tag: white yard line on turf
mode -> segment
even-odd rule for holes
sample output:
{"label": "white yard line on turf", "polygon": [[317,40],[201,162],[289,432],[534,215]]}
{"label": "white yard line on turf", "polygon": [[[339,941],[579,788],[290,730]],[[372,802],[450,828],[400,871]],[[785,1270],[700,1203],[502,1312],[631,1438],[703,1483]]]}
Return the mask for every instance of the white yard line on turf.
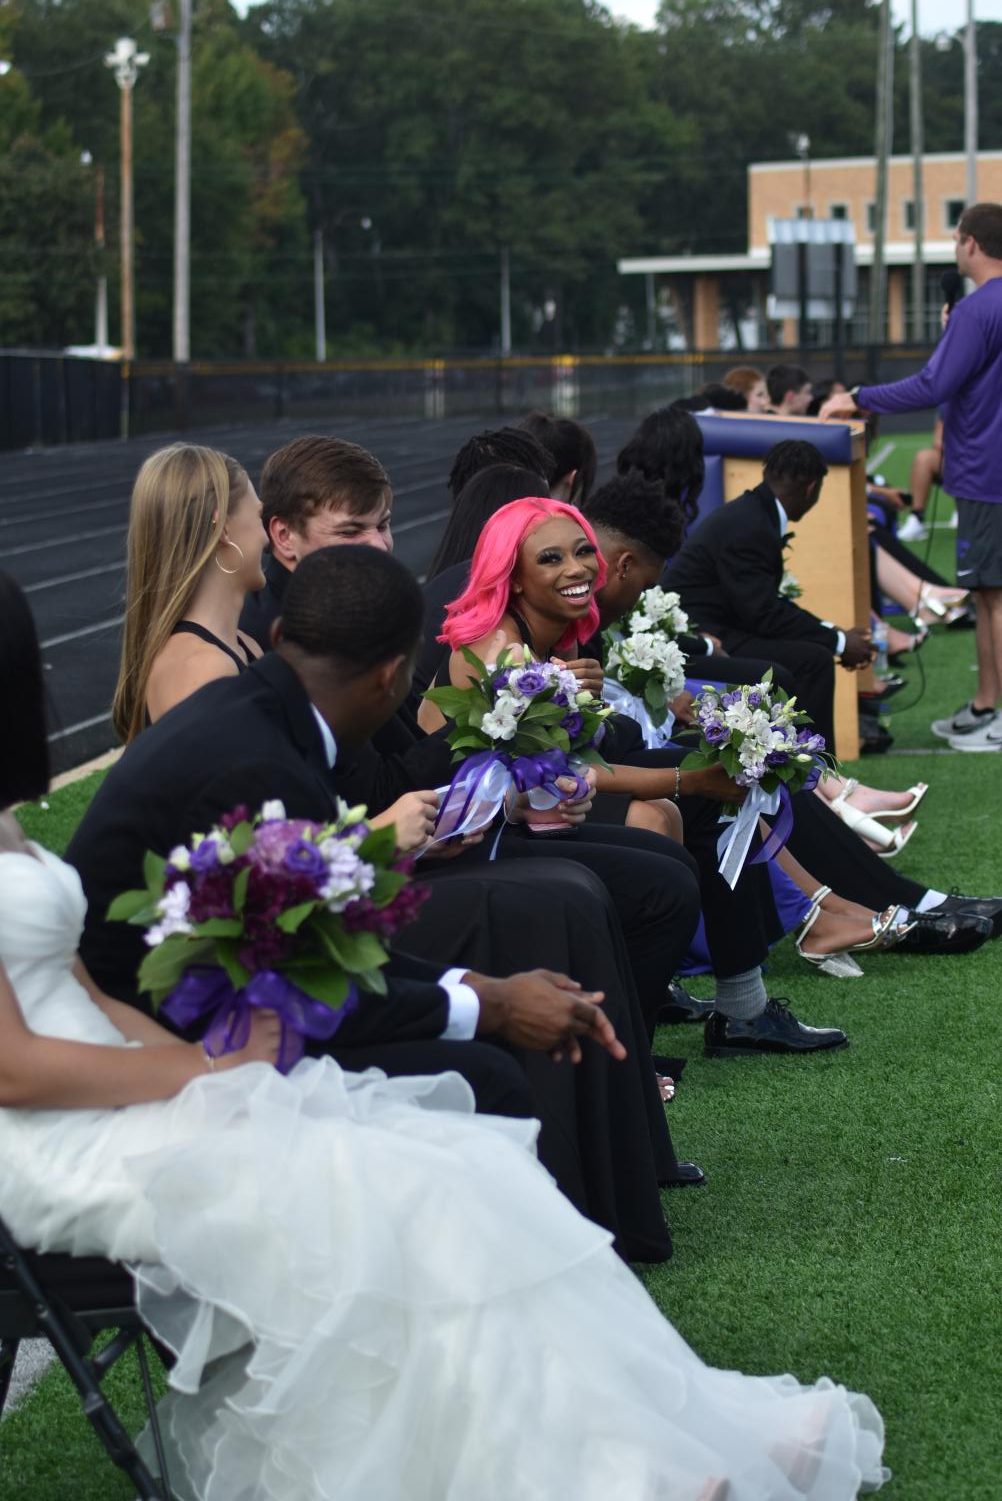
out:
{"label": "white yard line on turf", "polygon": [[872,470],[875,469],[889,457],[894,451],[896,447],[896,443],[892,441],[888,441],[879,449],[873,454],[868,456],[867,461],[868,469]]}

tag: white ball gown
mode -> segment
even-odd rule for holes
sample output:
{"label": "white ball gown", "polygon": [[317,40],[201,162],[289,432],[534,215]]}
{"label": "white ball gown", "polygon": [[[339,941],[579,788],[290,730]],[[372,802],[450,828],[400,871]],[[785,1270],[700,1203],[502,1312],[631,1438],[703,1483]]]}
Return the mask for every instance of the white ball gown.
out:
{"label": "white ball gown", "polygon": [[[456,1076],[387,1080],[375,1072],[352,1076],[328,1059],[303,1061],[286,1079],[262,1064],[199,1077],[170,1101],[112,1110],[0,1109],[0,1212],[24,1245],[120,1258],[132,1264],[148,1324],[179,1354],[164,1405],[179,1495],[210,1501],[706,1501],[842,1501],[881,1484],[882,1423],[872,1401],[825,1380],[805,1389],[791,1377],[753,1377],[706,1367],[686,1345],[609,1247],[609,1235],[577,1215],[534,1160],[532,1123],[474,1116],[469,1088]],[[48,853],[0,855],[0,954],[30,1028],[41,1034],[101,1044],[127,1044],[70,973],[85,912],[77,873]]]}

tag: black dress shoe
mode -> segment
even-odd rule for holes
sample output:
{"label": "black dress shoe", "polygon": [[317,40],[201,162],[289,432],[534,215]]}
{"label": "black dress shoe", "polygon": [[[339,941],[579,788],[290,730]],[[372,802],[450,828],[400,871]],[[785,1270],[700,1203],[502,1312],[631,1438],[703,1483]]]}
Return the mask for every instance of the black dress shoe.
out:
{"label": "black dress shoe", "polygon": [[668,1025],[705,1022],[713,1011],[713,1002],[700,1000],[692,996],[679,981],[673,980],[669,986],[669,999],[659,1012],[657,1020],[658,1025]]}
{"label": "black dress shoe", "polygon": [[706,1055],[714,1057],[751,1054],[764,1052],[797,1053],[840,1048],[849,1044],[846,1034],[838,1028],[815,1028],[799,1022],[786,1005],[775,999],[768,999],[764,1012],[749,1020],[736,1020],[716,1012],[706,1023],[704,1037]]}
{"label": "black dress shoe", "polygon": [[703,1186],[706,1181],[705,1175],[698,1165],[692,1162],[679,1162],[676,1166],[676,1170],[672,1177],[666,1180],[662,1186],[669,1188],[681,1188],[693,1186]]}
{"label": "black dress shoe", "polygon": [[994,924],[992,918],[961,911],[945,911],[941,908],[925,913],[911,912],[908,916],[909,927],[891,952],[932,953],[966,953],[977,949],[994,936]]}
{"label": "black dress shoe", "polygon": [[984,898],[970,897],[954,892],[949,895],[945,900],[926,914],[936,916],[948,913],[958,913],[988,918],[992,924],[992,938],[998,938],[1002,932],[1002,898]]}

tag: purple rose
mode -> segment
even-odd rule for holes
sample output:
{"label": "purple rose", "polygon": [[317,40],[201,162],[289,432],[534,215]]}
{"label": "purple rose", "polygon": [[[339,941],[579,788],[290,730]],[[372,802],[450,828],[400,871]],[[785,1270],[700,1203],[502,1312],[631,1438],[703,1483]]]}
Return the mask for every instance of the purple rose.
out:
{"label": "purple rose", "polygon": [[498,692],[508,687],[509,682],[511,675],[511,669],[504,669],[494,675],[491,681],[492,688]]}
{"label": "purple rose", "polygon": [[317,846],[306,840],[300,838],[288,848],[284,856],[283,867],[291,873],[304,876],[311,879],[319,880],[326,874],[326,864]]}
{"label": "purple rose", "polygon": [[756,709],[762,705],[763,699],[761,694],[755,691],[749,693],[747,700],[749,707]]}
{"label": "purple rose", "polygon": [[710,721],[703,726],[703,733],[706,740],[709,745],[716,747],[726,742],[729,737],[729,732],[726,726],[720,721]]}
{"label": "purple rose", "polygon": [[730,707],[740,702],[742,696],[740,690],[732,690],[722,695],[721,700],[721,704],[725,707]]}
{"label": "purple rose", "polygon": [[518,673],[512,686],[520,693],[527,697],[532,697],[544,691],[552,685],[547,675],[539,667],[528,667],[523,669]]}
{"label": "purple rose", "polygon": [[789,759],[788,753],[780,750],[774,750],[766,754],[765,764],[770,767],[778,767],[787,763]]}
{"label": "purple rose", "polygon": [[572,740],[576,737],[581,734],[583,727],[583,717],[579,712],[574,711],[564,716],[560,722],[561,726]]}
{"label": "purple rose", "polygon": [[205,873],[216,868],[219,863],[217,841],[211,837],[207,837],[200,842],[191,853],[191,866],[194,871]]}
{"label": "purple rose", "polygon": [[562,690],[558,690],[553,696],[551,702],[560,707],[567,707],[569,703],[568,697]]}

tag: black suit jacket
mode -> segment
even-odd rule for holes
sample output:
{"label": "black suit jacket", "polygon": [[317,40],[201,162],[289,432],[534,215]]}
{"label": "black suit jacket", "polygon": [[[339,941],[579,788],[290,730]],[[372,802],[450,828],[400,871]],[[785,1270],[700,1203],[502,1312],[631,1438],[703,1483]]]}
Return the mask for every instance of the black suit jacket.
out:
{"label": "black suit jacket", "polygon": [[[140,929],[105,919],[109,904],[118,893],[143,886],[142,865],[146,849],[166,856],[172,848],[211,826],[224,813],[243,803],[253,812],[268,798],[281,798],[290,817],[325,819],[335,811],[335,782],[327,767],[320,732],[305,690],[291,666],[271,652],[241,674],[209,683],[139,735],[109,772],[90,805],[66,853],[80,874],[89,906],[80,951],[89,971],[108,994],[140,1004],[135,979],[144,950]],[[337,1047],[440,1036],[448,1020],[448,996],[435,982],[441,971],[419,959],[394,955],[387,969],[390,995],[362,1005],[338,1030]]]}
{"label": "black suit jacket", "polygon": [[778,594],[783,572],[782,540],[776,498],[765,483],[707,515],[666,569],[665,585],[679,593],[683,607],[700,628],[718,636],[729,651],[737,650],[749,638],[798,640],[822,645],[835,653],[838,637],[835,628],[823,624],[813,614]]}
{"label": "black suit jacket", "polygon": [[284,595],[291,573],[269,551],[261,561],[266,582],[264,588],[247,596],[239,621],[239,630],[245,635],[256,641],[264,653],[271,649],[270,632],[273,621],[281,615]]}

